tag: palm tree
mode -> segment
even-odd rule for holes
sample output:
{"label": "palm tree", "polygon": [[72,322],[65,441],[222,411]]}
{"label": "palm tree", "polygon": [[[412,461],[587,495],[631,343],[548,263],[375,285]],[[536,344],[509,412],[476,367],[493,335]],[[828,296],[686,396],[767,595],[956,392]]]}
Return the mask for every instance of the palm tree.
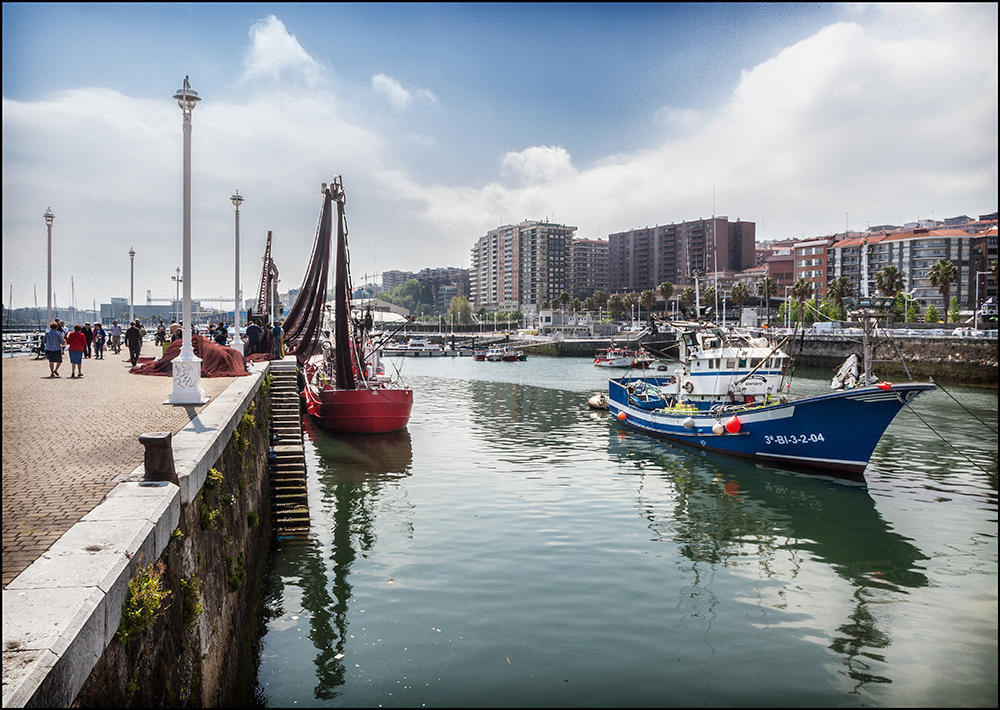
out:
{"label": "palm tree", "polygon": [[799,319],[802,326],[804,327],[805,314],[804,303],[811,295],[813,289],[812,282],[807,281],[803,278],[799,278],[792,286],[790,290],[790,295],[799,303]]}
{"label": "palm tree", "polygon": [[771,277],[766,277],[757,284],[757,294],[765,301],[766,315],[766,321],[769,326],[770,324],[769,306],[771,297],[775,295],[777,291],[777,285]]}
{"label": "palm tree", "polygon": [[613,294],[608,298],[607,305],[609,311],[616,316],[620,316],[624,310],[624,300],[620,294]]}
{"label": "palm tree", "polygon": [[740,281],[735,283],[730,290],[728,298],[739,308],[741,308],[751,296],[750,292],[745,283]]}
{"label": "palm tree", "polygon": [[945,306],[942,310],[944,314],[944,324],[947,325],[948,319],[948,307],[950,292],[950,284],[958,280],[958,271],[953,262],[946,259],[941,259],[927,271],[927,276],[932,286],[938,289],[942,295]]}
{"label": "palm tree", "polygon": [[854,283],[844,276],[837,278],[830,282],[827,288],[827,295],[832,298],[837,307],[838,313],[843,319],[843,299],[850,296],[854,290]]}
{"label": "palm tree", "polygon": [[885,296],[891,297],[904,290],[905,286],[905,276],[896,266],[886,266],[876,273],[875,278],[875,283],[878,290]]}
{"label": "palm tree", "polygon": [[652,310],[656,300],[653,290],[647,289],[642,292],[639,299],[641,306],[647,310],[652,316]]}
{"label": "palm tree", "polygon": [[593,295],[594,303],[596,307],[601,308],[605,308],[607,305],[609,297],[607,293],[601,290],[597,290]]}
{"label": "palm tree", "polygon": [[674,284],[668,281],[664,281],[659,285],[657,289],[660,295],[664,299],[665,303],[664,309],[665,313],[668,311],[667,304],[674,292]]}
{"label": "palm tree", "polygon": [[[679,300],[681,304],[685,309],[689,309],[693,307],[696,301],[696,295],[694,287],[686,287],[679,296]],[[697,320],[697,314],[694,319]]]}

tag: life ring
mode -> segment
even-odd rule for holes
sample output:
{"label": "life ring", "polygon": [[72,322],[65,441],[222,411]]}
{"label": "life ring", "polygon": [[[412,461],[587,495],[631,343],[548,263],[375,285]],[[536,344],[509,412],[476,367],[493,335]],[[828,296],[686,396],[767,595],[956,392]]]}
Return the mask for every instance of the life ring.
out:
{"label": "life ring", "polygon": [[687,393],[689,393],[693,392],[694,387],[692,381],[688,381],[684,383],[683,388]]}

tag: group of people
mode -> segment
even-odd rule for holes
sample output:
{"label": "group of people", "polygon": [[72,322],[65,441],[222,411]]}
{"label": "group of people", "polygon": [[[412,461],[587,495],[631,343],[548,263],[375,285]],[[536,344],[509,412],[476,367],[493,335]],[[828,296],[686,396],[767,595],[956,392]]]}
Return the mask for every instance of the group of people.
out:
{"label": "group of people", "polygon": [[[87,323],[74,325],[72,331],[62,319],[55,319],[49,325],[49,329],[42,338],[42,348],[49,363],[50,371],[49,378],[58,378],[64,350],[68,352],[71,365],[71,378],[83,377],[82,362],[84,358],[104,359],[105,345],[115,354],[120,353],[122,337],[122,327],[113,319],[109,334],[99,322],[93,325]],[[130,352],[130,359],[133,366],[137,363],[145,331],[139,320],[135,320],[124,333],[125,343]]]}
{"label": "group of people", "polygon": [[[58,378],[64,350],[68,352],[71,365],[71,378],[83,377],[81,361],[85,358],[103,359],[106,344],[111,353],[120,353],[123,336],[125,344],[129,351],[129,360],[133,367],[137,364],[146,332],[140,320],[132,321],[124,332],[115,319],[107,332],[99,322],[93,325],[87,323],[74,325],[72,330],[60,319],[54,319],[42,339],[42,347],[50,367],[50,378]],[[265,352],[262,326],[252,321],[246,328],[247,339],[246,354]],[[156,342],[165,345],[168,331],[171,342],[182,339],[182,325],[175,321],[168,328],[161,321],[156,332]],[[271,330],[274,356],[283,357],[282,337],[283,333],[280,321],[275,321]],[[210,337],[217,343],[224,346],[228,343],[228,330],[221,320],[217,325],[210,325]]]}

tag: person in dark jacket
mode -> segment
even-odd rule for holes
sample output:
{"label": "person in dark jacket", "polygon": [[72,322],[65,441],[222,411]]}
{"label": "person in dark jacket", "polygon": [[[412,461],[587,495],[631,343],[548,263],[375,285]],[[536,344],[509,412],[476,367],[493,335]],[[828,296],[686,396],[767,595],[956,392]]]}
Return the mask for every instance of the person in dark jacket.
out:
{"label": "person in dark jacket", "polygon": [[261,351],[260,348],[260,341],[262,333],[262,327],[252,320],[247,327],[246,332],[249,342],[249,350],[248,354],[253,354]]}
{"label": "person in dark jacket", "polygon": [[214,341],[220,345],[225,346],[228,340],[228,334],[227,329],[224,323],[220,321],[214,331]]}
{"label": "person in dark jacket", "polygon": [[139,321],[132,322],[125,333],[125,344],[129,349],[131,365],[134,367],[138,360],[142,345],[142,336],[139,327]]}
{"label": "person in dark jacket", "polygon": [[85,323],[82,330],[85,337],[85,345],[83,358],[91,358],[92,351],[93,331],[90,323]]}

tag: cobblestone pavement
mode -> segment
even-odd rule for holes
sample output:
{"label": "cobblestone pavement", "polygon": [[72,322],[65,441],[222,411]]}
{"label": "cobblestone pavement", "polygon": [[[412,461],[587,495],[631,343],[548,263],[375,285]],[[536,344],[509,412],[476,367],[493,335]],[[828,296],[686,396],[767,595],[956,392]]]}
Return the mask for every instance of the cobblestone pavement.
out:
{"label": "cobblestone pavement", "polygon": [[[71,379],[69,357],[64,355],[59,378],[49,379],[48,360],[37,360],[32,356],[2,359],[2,578],[4,587],[84,515],[93,509],[123,476],[129,475],[144,459],[144,449],[137,439],[141,433],[153,431],[178,432],[207,405],[163,405],[173,388],[172,377],[129,375],[128,351],[123,346],[121,354],[106,352],[103,360],[83,359],[82,378]],[[210,401],[236,378],[202,378],[201,387]],[[151,342],[144,342],[142,357],[160,356],[161,350]]]}

